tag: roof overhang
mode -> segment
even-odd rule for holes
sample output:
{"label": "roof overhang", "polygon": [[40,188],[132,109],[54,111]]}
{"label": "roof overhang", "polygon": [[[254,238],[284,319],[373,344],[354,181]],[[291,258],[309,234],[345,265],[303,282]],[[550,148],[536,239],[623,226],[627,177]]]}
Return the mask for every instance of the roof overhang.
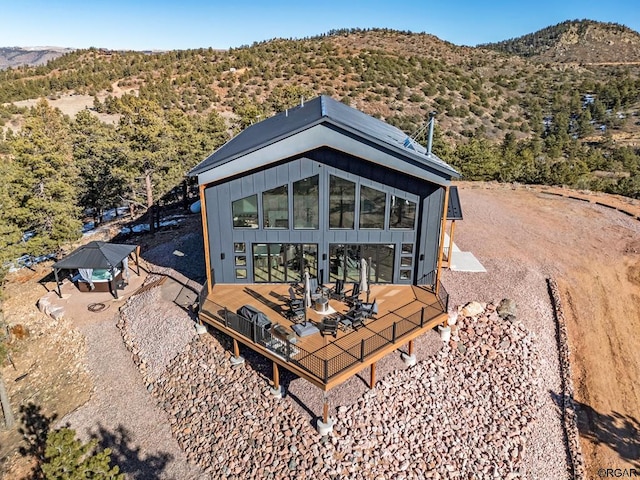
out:
{"label": "roof overhang", "polygon": [[433,163],[419,155],[367,137],[333,122],[325,121],[272,142],[223,160],[205,170],[199,171],[195,169],[190,173],[197,177],[200,185],[218,182],[276,163],[288,158],[302,155],[307,152],[326,147],[354,156],[384,167],[399,171],[438,185],[448,186],[452,177],[459,177],[458,173],[435,156]]}

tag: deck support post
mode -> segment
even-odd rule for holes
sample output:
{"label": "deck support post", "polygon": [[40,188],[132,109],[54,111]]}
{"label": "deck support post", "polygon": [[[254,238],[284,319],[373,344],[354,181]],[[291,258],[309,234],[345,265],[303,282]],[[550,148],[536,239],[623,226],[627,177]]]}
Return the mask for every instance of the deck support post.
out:
{"label": "deck support post", "polygon": [[273,364],[273,388],[270,389],[271,394],[276,398],[280,399],[283,395],[282,388],[280,384],[279,373],[279,367],[276,362],[272,362]]}
{"label": "deck support post", "polygon": [[374,388],[376,381],[376,362],[375,362],[370,365],[370,387],[371,389]]}
{"label": "deck support post", "polygon": [[329,406],[328,401],[325,396],[325,398],[323,404],[323,422],[327,423],[328,421],[328,416]]}
{"label": "deck support post", "polygon": [[317,430],[320,435],[324,437],[333,432],[333,427],[336,419],[329,417],[329,403],[325,392],[323,392],[323,412],[322,419],[318,419],[317,424]]}
{"label": "deck support post", "polygon": [[414,340],[410,340],[408,343],[408,353],[404,353],[404,352],[401,354],[401,358],[407,367],[410,367],[416,364],[417,358],[416,360],[416,355],[414,353]]}
{"label": "deck support post", "polygon": [[448,252],[447,257],[447,267],[451,269],[452,261],[453,246],[454,240],[455,224],[455,220],[452,220],[450,229],[449,238]]}
{"label": "deck support post", "polygon": [[238,342],[234,337],[233,340],[233,345],[234,355],[230,360],[232,366],[235,366],[243,364],[245,360],[241,355],[240,357],[239,346]]}
{"label": "deck support post", "polygon": [[449,197],[449,186],[444,187],[444,201],[441,225],[440,232],[439,251],[437,261],[437,265],[436,276],[434,282],[434,288],[436,296],[440,295],[439,294],[439,286],[441,278],[441,270],[443,262],[444,241],[445,237],[445,233],[447,218],[447,213]]}

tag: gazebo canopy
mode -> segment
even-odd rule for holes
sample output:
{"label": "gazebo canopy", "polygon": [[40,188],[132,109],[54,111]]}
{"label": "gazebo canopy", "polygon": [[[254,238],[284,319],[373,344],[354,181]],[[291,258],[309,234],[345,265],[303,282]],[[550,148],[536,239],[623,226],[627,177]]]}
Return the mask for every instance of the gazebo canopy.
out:
{"label": "gazebo canopy", "polygon": [[[80,247],[61,260],[52,265],[54,272],[58,295],[62,297],[58,276],[58,272],[63,269],[105,269],[113,271],[119,265],[133,252],[136,252],[136,262],[139,276],[139,267],[137,249],[138,245],[116,244],[99,241],[92,241],[85,245]],[[117,299],[117,289],[114,293]]]}
{"label": "gazebo canopy", "polygon": [[57,270],[66,269],[91,268],[92,269],[110,269],[114,268],[119,264],[131,253],[137,249],[137,245],[116,244],[99,241],[93,241],[80,247],[61,260],[55,263],[52,267]]}

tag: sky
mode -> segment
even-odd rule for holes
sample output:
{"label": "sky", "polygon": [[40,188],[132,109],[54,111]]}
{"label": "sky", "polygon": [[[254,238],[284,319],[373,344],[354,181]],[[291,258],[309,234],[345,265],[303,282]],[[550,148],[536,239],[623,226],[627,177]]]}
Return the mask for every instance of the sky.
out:
{"label": "sky", "polygon": [[146,50],[165,50],[199,48],[227,49],[275,38],[301,38],[325,33],[332,29],[347,28],[386,28],[429,33],[454,44],[471,46],[514,38],[567,20],[582,19],[620,23],[640,32],[640,5],[637,0],[496,0],[492,1],[456,0],[235,0],[67,0],[0,0],[0,47],[55,46],[59,47]]}

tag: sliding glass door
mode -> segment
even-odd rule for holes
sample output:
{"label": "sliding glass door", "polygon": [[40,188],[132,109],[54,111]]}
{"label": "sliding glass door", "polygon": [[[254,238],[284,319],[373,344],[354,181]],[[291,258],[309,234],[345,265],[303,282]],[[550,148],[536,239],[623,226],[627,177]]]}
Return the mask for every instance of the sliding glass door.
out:
{"label": "sliding glass door", "polygon": [[304,270],[308,269],[312,277],[317,277],[317,244],[291,244],[269,243],[258,243],[252,245],[253,263],[253,277],[255,283],[286,283],[302,281]]}
{"label": "sliding glass door", "polygon": [[365,244],[361,245],[349,244],[330,244],[329,249],[329,281],[334,282],[338,279],[353,283],[360,281],[361,258],[365,258],[368,266],[368,280],[372,283],[393,283],[395,255],[395,245],[391,244]]}

